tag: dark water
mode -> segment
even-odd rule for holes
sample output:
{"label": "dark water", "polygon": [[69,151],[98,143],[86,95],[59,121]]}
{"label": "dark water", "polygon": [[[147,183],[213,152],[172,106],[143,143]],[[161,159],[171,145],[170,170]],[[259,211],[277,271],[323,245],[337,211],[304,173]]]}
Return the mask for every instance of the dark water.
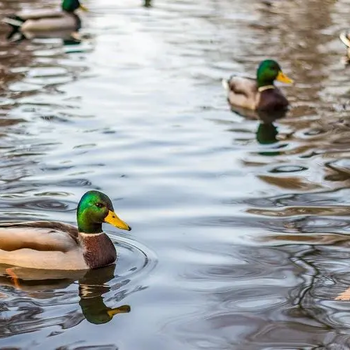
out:
{"label": "dark water", "polygon": [[[90,12],[84,19],[84,33],[88,38],[81,46],[63,46],[60,39],[39,39],[18,44],[7,44],[4,35],[7,28],[1,27],[0,52],[0,220],[59,220],[74,223],[76,206],[82,194],[89,189],[100,189],[112,198],[118,214],[134,228],[130,236],[106,227],[116,243],[120,258],[118,266],[63,280],[25,281],[22,291],[14,289],[8,276],[2,277],[0,291],[0,348],[47,349],[250,349],[350,349],[350,302],[334,301],[335,296],[350,286],[350,252],[348,219],[350,190],[350,71],[340,62],[345,49],[338,39],[339,32],[349,24],[350,1],[292,0],[250,0],[156,1],[147,8],[139,1],[89,0]],[[293,105],[287,117],[267,126],[232,113],[227,105],[220,81],[234,72],[254,72],[258,63],[266,57],[276,58],[297,85],[282,87]],[[34,7],[41,8],[46,1],[6,1],[0,3],[1,14]]]}

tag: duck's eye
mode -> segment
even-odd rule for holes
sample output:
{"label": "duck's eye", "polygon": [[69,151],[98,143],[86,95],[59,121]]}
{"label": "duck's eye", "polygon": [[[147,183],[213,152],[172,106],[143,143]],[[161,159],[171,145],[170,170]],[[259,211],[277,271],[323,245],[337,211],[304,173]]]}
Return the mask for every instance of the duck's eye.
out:
{"label": "duck's eye", "polygon": [[96,206],[99,208],[103,208],[104,206],[104,204],[100,203],[96,203]]}

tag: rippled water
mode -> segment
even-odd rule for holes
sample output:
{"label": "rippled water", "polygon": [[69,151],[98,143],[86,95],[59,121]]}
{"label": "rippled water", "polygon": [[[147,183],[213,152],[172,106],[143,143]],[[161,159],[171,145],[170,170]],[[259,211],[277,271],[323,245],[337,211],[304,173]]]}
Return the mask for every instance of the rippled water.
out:
{"label": "rippled water", "polygon": [[[252,0],[155,1],[147,8],[139,1],[89,0],[91,12],[83,18],[85,41],[79,46],[66,45],[59,39],[38,39],[10,45],[5,39],[6,27],[0,26],[0,220],[58,220],[75,223],[75,207],[82,194],[89,189],[100,189],[112,198],[118,214],[134,228],[130,236],[106,227],[116,244],[120,258],[117,266],[58,281],[37,275],[22,282],[22,290],[14,289],[8,276],[2,272],[0,292],[0,344],[1,348],[60,349],[162,349],[350,349],[350,304],[333,299],[350,285],[350,254],[348,217],[350,188],[350,109],[349,102],[350,72],[340,60],[346,51],[338,39],[339,32],[349,25],[350,1]],[[260,61],[267,57],[277,58],[286,73],[296,80],[296,86],[282,86],[293,106],[287,117],[268,125],[230,111],[220,81],[234,72],[253,73]],[[5,0],[0,3],[1,14],[28,8],[42,8],[44,0]]]}

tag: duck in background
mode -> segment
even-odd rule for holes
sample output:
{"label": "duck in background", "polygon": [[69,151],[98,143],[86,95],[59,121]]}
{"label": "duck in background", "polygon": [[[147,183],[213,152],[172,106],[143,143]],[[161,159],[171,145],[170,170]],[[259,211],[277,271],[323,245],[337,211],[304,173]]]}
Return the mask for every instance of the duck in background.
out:
{"label": "duck in background", "polygon": [[12,27],[12,29],[7,38],[11,41],[19,41],[25,39],[30,39],[34,37],[57,37],[69,35],[76,40],[80,40],[78,31],[81,27],[81,20],[76,11],[79,9],[86,11],[88,10],[81,4],[79,0],[63,0],[60,10],[41,9],[37,10],[22,12],[5,17],[2,21]]}
{"label": "duck in background", "polygon": [[342,42],[346,47],[347,51],[346,56],[344,58],[344,62],[345,64],[349,64],[350,62],[350,33],[347,31],[345,31],[341,33],[339,37]]}
{"label": "duck in background", "polygon": [[257,70],[257,75],[256,79],[237,76],[232,76],[230,79],[222,81],[224,87],[227,92],[227,96],[229,103],[233,106],[255,111],[259,110],[260,111],[271,112],[288,109],[287,108],[289,104],[287,99],[283,94],[280,89],[274,85],[274,80],[289,84],[294,82],[283,73],[279,64],[273,60],[263,60],[260,64]]}

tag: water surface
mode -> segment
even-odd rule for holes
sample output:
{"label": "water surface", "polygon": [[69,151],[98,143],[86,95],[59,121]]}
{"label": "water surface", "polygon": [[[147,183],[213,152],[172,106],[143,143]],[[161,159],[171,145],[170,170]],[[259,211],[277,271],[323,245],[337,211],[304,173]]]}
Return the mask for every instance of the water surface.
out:
{"label": "water surface", "polygon": [[[26,283],[21,291],[13,288],[9,277],[4,277],[0,291],[0,344],[1,348],[50,349],[194,349],[342,349],[350,347],[350,302],[333,301],[337,294],[349,287],[350,254],[348,225],[350,172],[349,70],[340,62],[345,50],[338,38],[339,32],[349,25],[350,1],[252,0],[155,1],[145,6],[139,1],[89,0],[91,12],[83,18],[86,40],[79,46],[64,45],[61,39],[38,39],[9,45],[5,39],[5,27],[1,26],[0,53],[0,220],[58,220],[74,223],[77,202],[85,191],[96,188],[108,194],[115,204],[116,212],[134,228],[130,235],[105,227],[119,249],[120,258],[117,267],[65,280],[59,286],[51,281]],[[297,82],[295,86],[282,86],[293,106],[287,116],[268,126],[230,111],[220,83],[222,78],[238,72],[253,74],[259,62],[266,57],[277,59],[285,72]],[[45,0],[6,1],[0,3],[0,13],[45,6]],[[107,312],[112,309],[121,310],[113,317]]]}

